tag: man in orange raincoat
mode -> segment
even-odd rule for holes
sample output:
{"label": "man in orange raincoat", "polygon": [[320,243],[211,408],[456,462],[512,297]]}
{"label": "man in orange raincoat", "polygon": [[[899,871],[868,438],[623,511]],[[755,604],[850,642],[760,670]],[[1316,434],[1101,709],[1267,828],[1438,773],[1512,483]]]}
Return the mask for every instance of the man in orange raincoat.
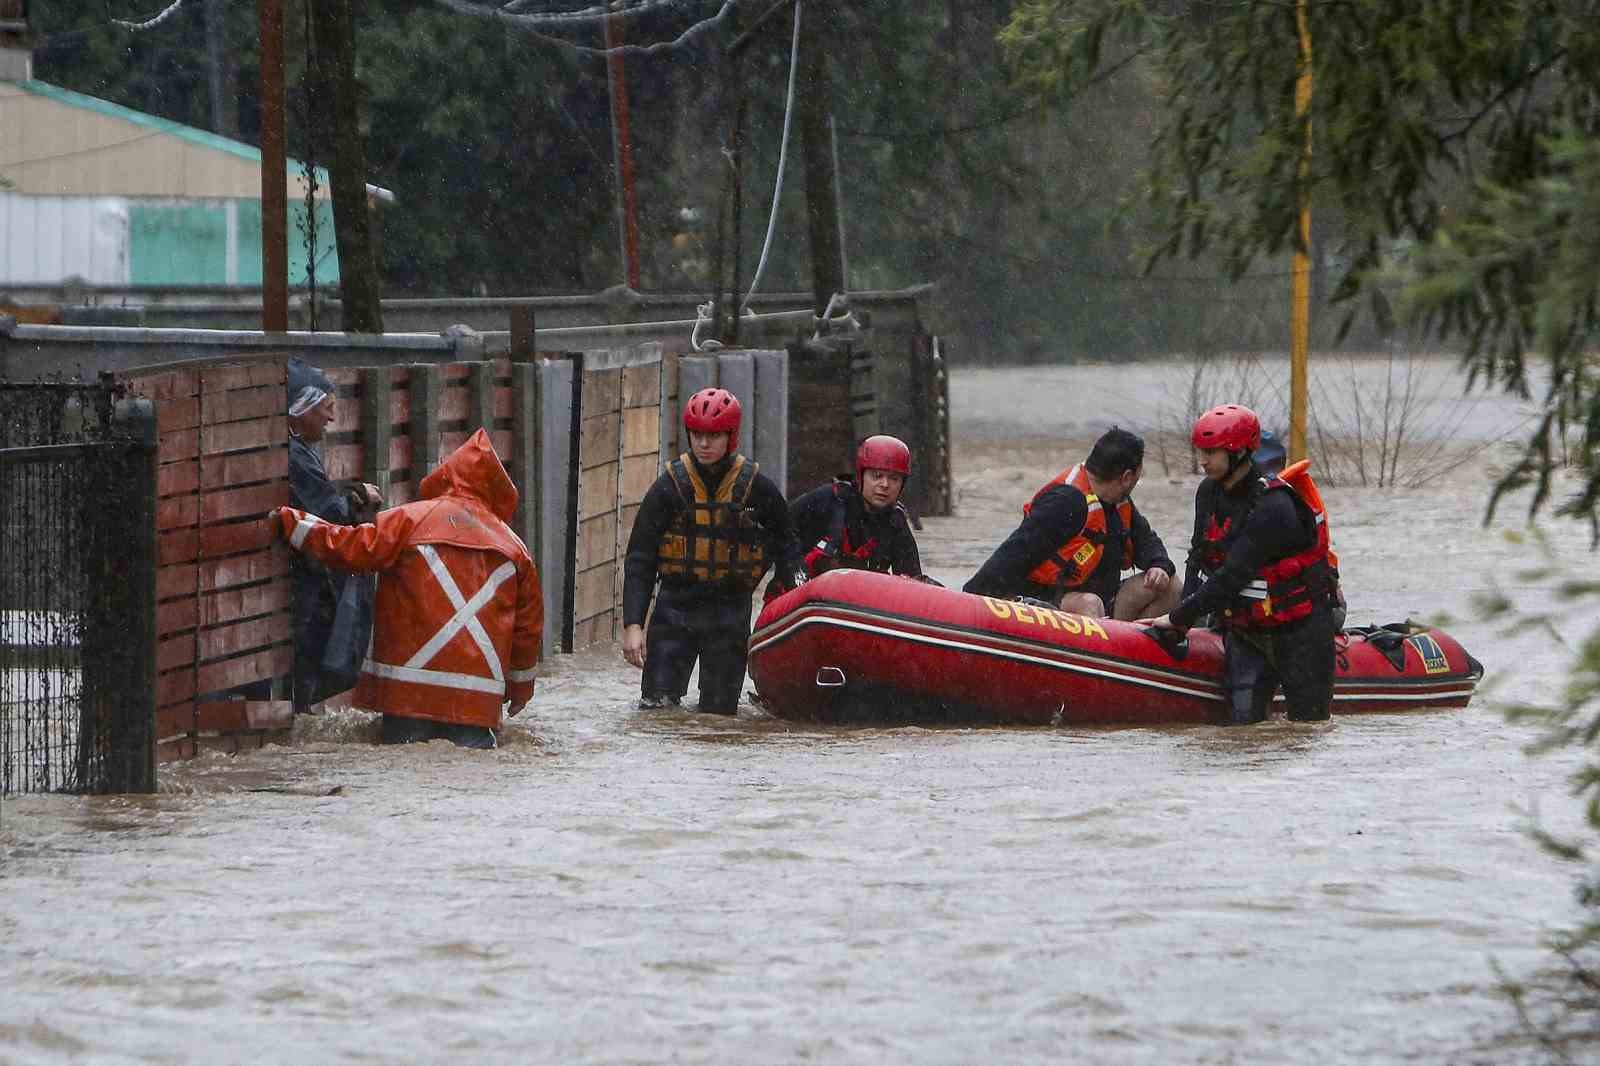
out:
{"label": "man in orange raincoat", "polygon": [[485,432],[480,429],[421,482],[419,500],[379,513],[374,522],[355,526],[337,526],[296,508],[279,508],[272,514],[277,530],[295,549],[335,568],[379,573],[372,645],[352,698],[354,706],[383,712],[383,742],[403,743],[444,738],[466,747],[493,748],[505,713],[515,716],[531,700],[543,626],[542,595],[535,565],[525,545],[508,526],[518,503],[518,493]]}

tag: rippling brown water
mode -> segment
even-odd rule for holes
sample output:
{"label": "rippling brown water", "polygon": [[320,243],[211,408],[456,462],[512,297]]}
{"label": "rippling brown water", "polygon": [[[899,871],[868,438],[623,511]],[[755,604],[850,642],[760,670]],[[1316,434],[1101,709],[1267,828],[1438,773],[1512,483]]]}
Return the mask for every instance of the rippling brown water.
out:
{"label": "rippling brown water", "polygon": [[[1577,823],[1562,782],[1571,760],[1530,760],[1493,707],[1245,729],[831,731],[777,722],[748,707],[737,721],[633,710],[636,676],[609,650],[554,662],[531,721],[515,725],[497,753],[373,746],[371,720],[353,711],[302,722],[293,745],[166,770],[162,795],[133,799],[8,799],[0,828],[0,1062],[969,1062],[1006,1061],[1317,1063],[1520,1061],[1491,962],[1520,973],[1543,962],[1540,934],[1571,921],[1570,872],[1541,855],[1521,831],[1533,806],[1558,831]],[[1329,493],[1358,623],[1449,609],[1450,628],[1505,686],[1527,697],[1555,690],[1566,654],[1541,632],[1473,621],[1469,603],[1507,552],[1498,532],[1478,530],[1483,482],[1475,474],[1404,496]],[[937,575],[959,582],[1009,528],[1038,471],[1071,454],[1018,463],[1001,447],[980,440],[961,453],[962,516],[928,523],[921,540]],[[1193,483],[1148,477],[1138,497],[1171,544],[1180,543]],[[1587,537],[1574,529],[1563,556],[1587,561]]]}

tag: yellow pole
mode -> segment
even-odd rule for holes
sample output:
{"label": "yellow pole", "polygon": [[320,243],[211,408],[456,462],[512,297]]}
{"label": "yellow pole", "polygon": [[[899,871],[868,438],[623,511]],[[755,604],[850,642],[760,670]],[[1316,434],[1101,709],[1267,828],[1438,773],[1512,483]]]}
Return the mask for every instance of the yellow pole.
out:
{"label": "yellow pole", "polygon": [[1309,299],[1310,202],[1305,183],[1309,177],[1312,146],[1312,131],[1308,115],[1312,90],[1312,48],[1307,7],[1308,0],[1297,0],[1297,20],[1299,35],[1299,72],[1295,95],[1296,114],[1305,124],[1305,136],[1300,166],[1300,183],[1299,242],[1293,254],[1291,278],[1291,391],[1289,461],[1294,462],[1307,457]]}

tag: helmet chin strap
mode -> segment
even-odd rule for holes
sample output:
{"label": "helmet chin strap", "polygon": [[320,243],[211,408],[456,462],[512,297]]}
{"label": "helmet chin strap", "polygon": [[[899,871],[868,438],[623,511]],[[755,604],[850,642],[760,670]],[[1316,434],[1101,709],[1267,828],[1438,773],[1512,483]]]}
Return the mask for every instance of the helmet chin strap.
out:
{"label": "helmet chin strap", "polygon": [[1247,449],[1229,453],[1229,465],[1223,481],[1225,483],[1229,482],[1240,468],[1248,465],[1251,461],[1251,452]]}

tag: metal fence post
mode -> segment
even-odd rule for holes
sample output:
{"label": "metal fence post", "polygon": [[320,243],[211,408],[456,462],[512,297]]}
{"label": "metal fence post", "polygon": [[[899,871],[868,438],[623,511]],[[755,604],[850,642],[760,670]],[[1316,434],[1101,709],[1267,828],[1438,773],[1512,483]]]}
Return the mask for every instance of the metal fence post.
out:
{"label": "metal fence post", "polygon": [[156,617],[158,552],[156,529],[159,451],[155,404],[149,399],[132,398],[117,401],[114,418],[120,442],[127,450],[130,556],[137,564],[126,585],[127,622],[136,652],[133,659],[134,676],[127,678],[121,696],[122,713],[112,727],[106,767],[108,792],[155,792],[156,786],[155,718],[158,632]]}

